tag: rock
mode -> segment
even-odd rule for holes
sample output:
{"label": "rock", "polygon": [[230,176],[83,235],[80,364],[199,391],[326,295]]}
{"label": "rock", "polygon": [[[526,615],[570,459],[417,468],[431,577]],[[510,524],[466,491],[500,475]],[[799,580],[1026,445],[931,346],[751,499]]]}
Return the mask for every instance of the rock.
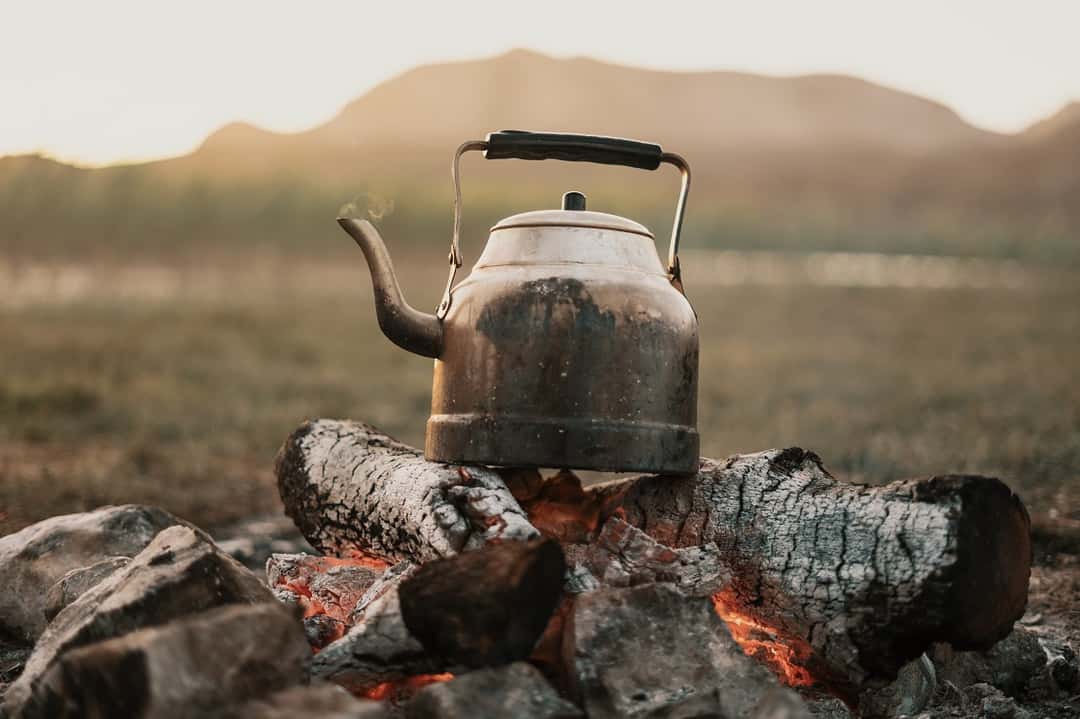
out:
{"label": "rock", "polygon": [[828,695],[823,695],[819,696],[814,696],[806,700],[810,715],[814,719],[854,719],[854,715],[847,705],[839,698]]}
{"label": "rock", "polygon": [[671,585],[654,584],[624,589],[606,589],[578,596],[564,632],[564,658],[569,668],[571,689],[590,717],[628,717],[665,716],[668,709],[692,699],[697,703],[696,713],[685,716],[704,716],[711,696],[715,696],[711,711],[730,719],[751,717],[765,695],[779,688],[778,680],[763,666],[745,655],[733,639],[708,598],[688,598]]}
{"label": "rock", "polygon": [[1018,707],[1014,699],[1005,695],[999,688],[985,683],[977,683],[968,687],[964,693],[976,709],[976,714],[982,719],[1028,719],[1028,713]]}
{"label": "rock", "polygon": [[996,687],[1012,697],[1019,694],[1031,679],[1043,669],[1047,662],[1046,654],[1035,634],[1021,626],[1016,626],[1010,634],[986,652],[958,652],[944,644],[935,644],[930,653],[940,681],[947,681],[962,689],[976,683],[986,683]]}
{"label": "rock", "polygon": [[[31,648],[18,644],[9,644],[0,640],[0,700],[2,700],[7,688],[20,674],[31,653]],[[0,711],[0,716],[4,715]]]}
{"label": "rock", "polygon": [[447,682],[431,684],[420,690],[405,706],[405,716],[409,719],[449,719],[479,717],[513,717],[517,719],[569,719],[584,716],[579,708],[560,696],[535,667],[523,662],[516,662],[502,667],[478,670],[455,678]]}
{"label": "rock", "polygon": [[44,675],[63,654],[75,648],[126,634],[139,629],[157,625],[211,608],[234,603],[273,602],[273,596],[254,574],[218,549],[207,536],[186,526],[174,526],[163,531],[129,563],[83,594],[59,613],[42,635],[19,679],[11,685],[4,699],[4,708],[12,715],[17,715]]}
{"label": "rock", "polygon": [[267,515],[241,521],[215,532],[215,540],[222,550],[253,571],[259,571],[263,569],[270,557],[275,554],[313,553],[313,549],[289,518],[283,515]]}
{"label": "rock", "polygon": [[768,691],[757,704],[752,714],[752,719],[811,719],[811,714],[807,705],[798,694],[789,689],[779,688]]}
{"label": "rock", "polygon": [[1080,667],[1077,663],[1074,653],[1071,659],[1067,656],[1058,656],[1053,658],[1048,665],[1048,674],[1058,687],[1067,692],[1076,692],[1080,687]]}
{"label": "rock", "polygon": [[221,706],[246,700],[300,683],[305,677],[305,664],[310,652],[297,619],[286,609],[272,602],[255,605],[235,605],[213,609],[172,622],[70,650],[53,663],[36,687],[20,716],[25,719],[57,719],[83,717],[125,717],[133,719],[156,717],[202,716],[218,710]]}
{"label": "rock", "polygon": [[94,565],[110,557],[135,555],[145,548],[158,533],[168,527],[186,523],[163,510],[138,505],[105,506],[90,512],[52,517],[0,538],[0,577],[4,577],[4,591],[0,593],[0,635],[32,646],[47,626],[46,598],[51,587],[70,571]]}
{"label": "rock", "polygon": [[381,702],[357,699],[343,689],[333,684],[320,682],[307,686],[297,686],[277,692],[265,698],[253,700],[238,706],[228,708],[216,715],[214,719],[390,719],[393,715],[387,705]]}
{"label": "rock", "polygon": [[885,686],[868,688],[861,692],[859,699],[860,715],[866,719],[890,719],[894,717],[915,715],[927,707],[937,687],[937,677],[934,665],[924,653],[918,658],[904,665],[893,682]]}
{"label": "rock", "polygon": [[344,636],[348,628],[342,621],[325,614],[314,614],[303,619],[303,624],[305,635],[310,646],[314,649],[322,649]]}
{"label": "rock", "polygon": [[118,556],[105,559],[86,567],[71,570],[67,573],[50,588],[45,599],[44,613],[49,622],[63,609],[84,593],[117,570],[130,563],[130,557]]}

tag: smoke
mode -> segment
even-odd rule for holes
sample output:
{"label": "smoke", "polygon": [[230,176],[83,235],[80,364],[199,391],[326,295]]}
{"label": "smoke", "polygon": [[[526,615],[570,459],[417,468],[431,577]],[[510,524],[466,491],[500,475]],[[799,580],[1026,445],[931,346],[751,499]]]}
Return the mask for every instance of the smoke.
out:
{"label": "smoke", "polygon": [[378,221],[394,212],[394,200],[374,193],[364,193],[355,197],[340,208],[338,216],[356,219],[368,219],[374,221]]}

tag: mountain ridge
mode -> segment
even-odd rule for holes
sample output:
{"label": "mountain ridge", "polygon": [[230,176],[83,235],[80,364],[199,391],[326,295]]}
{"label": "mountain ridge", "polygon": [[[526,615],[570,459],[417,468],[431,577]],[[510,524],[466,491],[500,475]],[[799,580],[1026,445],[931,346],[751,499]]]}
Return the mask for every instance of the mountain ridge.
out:
{"label": "mountain ridge", "polygon": [[[442,223],[450,202],[449,159],[460,142],[503,128],[585,132],[654,141],[688,158],[695,174],[687,229],[716,239],[731,231],[745,234],[744,244],[758,246],[760,233],[784,247],[819,246],[975,253],[989,240],[1005,255],[1024,254],[1031,243],[1052,242],[1054,257],[1080,253],[1080,104],[1070,105],[1024,132],[1006,136],[977,128],[943,104],[853,77],[826,74],[776,77],[729,71],[682,72],[633,68],[583,57],[558,59],[530,51],[512,51],[495,57],[412,68],[382,83],[346,105],[328,121],[298,133],[279,133],[244,122],[226,123],[187,155],[138,164],[85,169],[30,155],[0,158],[0,234],[30,247],[43,226],[54,227],[57,248],[80,217],[58,217],[54,211],[58,196],[110,233],[131,233],[130,244],[139,243],[138,228],[152,228],[172,242],[186,242],[193,231],[228,242],[240,234],[238,223],[283,238],[317,225],[359,195],[378,196],[397,205],[398,214],[386,220],[411,233],[418,223]],[[551,203],[568,181],[597,195],[600,207],[650,216],[667,223],[673,180],[648,180],[648,174],[581,164],[510,162],[476,172],[473,158],[466,165],[468,204],[486,202],[485,215]],[[142,219],[124,224],[111,218],[120,208]]]}

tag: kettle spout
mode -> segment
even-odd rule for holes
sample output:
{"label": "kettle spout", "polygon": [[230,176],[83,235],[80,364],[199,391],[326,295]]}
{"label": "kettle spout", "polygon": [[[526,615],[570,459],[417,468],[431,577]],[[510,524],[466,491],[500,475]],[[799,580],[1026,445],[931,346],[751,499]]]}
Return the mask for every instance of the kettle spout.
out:
{"label": "kettle spout", "polygon": [[369,221],[350,218],[338,218],[339,225],[357,242],[364,254],[371,273],[378,323],[383,332],[392,342],[409,351],[423,356],[436,358],[442,353],[443,329],[441,321],[434,315],[416,310],[405,301],[395,275],[388,251],[376,228]]}

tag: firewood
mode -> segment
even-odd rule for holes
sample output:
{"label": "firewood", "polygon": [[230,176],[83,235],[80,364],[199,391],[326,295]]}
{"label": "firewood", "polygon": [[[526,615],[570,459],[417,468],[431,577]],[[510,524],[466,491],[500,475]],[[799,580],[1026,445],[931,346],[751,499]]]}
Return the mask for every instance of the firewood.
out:
{"label": "firewood", "polygon": [[892,677],[902,665],[939,640],[964,649],[986,649],[1005,636],[1024,612],[1031,558],[1028,514],[1017,496],[995,478],[953,475],[902,481],[874,488],[833,479],[816,455],[796,448],[735,456],[722,463],[706,459],[695,477],[647,477],[596,487],[590,493],[605,500],[604,513],[616,514],[664,544],[676,548],[714,545],[731,571],[732,582],[717,599],[719,607],[768,626],[804,653],[811,673],[845,690],[872,676]]}
{"label": "firewood", "polygon": [[427,650],[409,631],[401,615],[398,588],[394,587],[370,604],[362,621],[354,626],[341,638],[331,643],[313,657],[311,667],[312,676],[336,683],[355,693],[367,691],[385,682],[402,680],[415,675],[439,673],[449,669],[449,664]]}
{"label": "firewood", "polygon": [[313,660],[312,673],[360,693],[382,683],[420,675],[502,664],[527,658],[546,627],[560,597],[565,564],[559,544],[547,539],[524,542],[509,542],[431,562],[411,571],[388,570],[389,578],[380,584],[378,595],[357,612],[356,623],[345,636],[325,647]]}
{"label": "firewood", "polygon": [[368,425],[347,421],[319,420],[303,424],[289,437],[279,453],[276,464],[279,488],[287,513],[316,550],[343,557],[354,549],[393,562],[404,560],[419,562],[451,555],[499,539],[528,539],[540,536],[497,473],[480,467],[463,468],[425,461],[420,452],[385,435]]}
{"label": "firewood", "polygon": [[[571,566],[569,587],[575,591],[601,585],[603,577],[589,574],[600,558],[623,585],[644,577],[678,583],[693,594],[706,583],[695,580],[730,575],[730,582],[713,598],[719,612],[732,624],[772,634],[789,649],[783,660],[803,665],[816,678],[844,692],[871,677],[892,678],[900,667],[936,642],[949,642],[960,648],[986,648],[1005,635],[1024,610],[1031,557],[1028,516],[1020,500],[999,480],[953,475],[868,487],[834,480],[815,455],[796,448],[736,456],[722,462],[704,459],[697,475],[639,477],[591,488],[581,494],[582,517],[568,534],[538,515],[531,525],[526,514],[554,503],[541,487],[517,471],[501,470],[519,493],[519,503],[495,470],[426,462],[417,451],[359,423],[320,420],[300,427],[279,454],[278,479],[286,509],[312,544],[337,553],[358,550],[386,558],[422,561],[490,541],[532,536],[537,525],[564,541]],[[606,522],[614,517],[673,550],[695,549],[671,557]],[[670,575],[684,564],[688,579]],[[561,476],[559,498],[570,495]],[[559,513],[573,509],[559,500]]]}
{"label": "firewood", "polygon": [[401,583],[399,593],[403,617],[412,634],[431,650],[455,663],[469,667],[495,666],[527,658],[543,632],[561,596],[565,562],[559,545],[550,539],[499,544],[482,551],[465,553],[452,558],[427,563]]}

